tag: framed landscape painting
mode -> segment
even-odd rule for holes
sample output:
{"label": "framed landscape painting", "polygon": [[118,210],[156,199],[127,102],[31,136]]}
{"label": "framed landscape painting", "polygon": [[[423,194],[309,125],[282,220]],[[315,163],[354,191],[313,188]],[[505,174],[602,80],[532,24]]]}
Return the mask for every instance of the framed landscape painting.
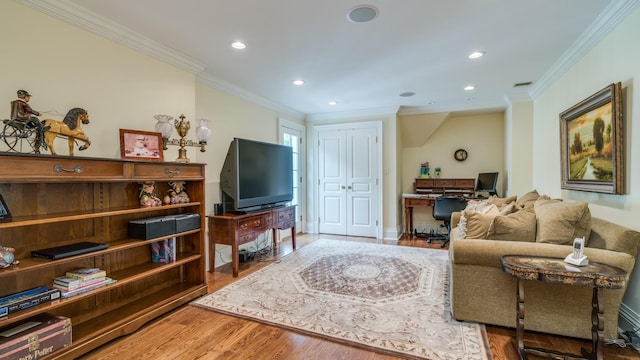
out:
{"label": "framed landscape painting", "polygon": [[562,189],[576,190],[615,194],[624,194],[622,113],[621,94],[621,83],[613,83],[588,98],[568,109],[560,114]]}

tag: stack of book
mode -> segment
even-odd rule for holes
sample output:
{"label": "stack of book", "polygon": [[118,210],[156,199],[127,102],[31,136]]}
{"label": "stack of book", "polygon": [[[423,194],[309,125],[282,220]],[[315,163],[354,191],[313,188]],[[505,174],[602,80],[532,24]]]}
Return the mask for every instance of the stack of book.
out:
{"label": "stack of book", "polygon": [[65,276],[55,278],[53,286],[61,290],[61,297],[65,298],[76,295],[116,282],[116,280],[107,277],[104,270],[97,268],[82,268],[71,271],[68,271]]}
{"label": "stack of book", "polygon": [[52,287],[42,286],[6,296],[0,298],[0,317],[34,306],[38,305],[42,303],[60,298],[61,292],[59,289]]}

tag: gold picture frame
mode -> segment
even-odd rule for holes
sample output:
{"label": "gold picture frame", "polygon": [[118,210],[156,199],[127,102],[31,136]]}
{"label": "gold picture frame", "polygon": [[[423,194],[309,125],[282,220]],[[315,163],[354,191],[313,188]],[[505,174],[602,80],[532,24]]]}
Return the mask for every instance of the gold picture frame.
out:
{"label": "gold picture frame", "polygon": [[159,132],[154,132],[126,129],[120,129],[120,142],[121,158],[131,160],[142,160],[163,161],[163,149],[162,134]]}
{"label": "gold picture frame", "polygon": [[613,194],[624,194],[624,174],[622,110],[622,96],[621,83],[617,82],[606,87],[560,114],[561,154],[561,163],[562,189],[586,191]]}

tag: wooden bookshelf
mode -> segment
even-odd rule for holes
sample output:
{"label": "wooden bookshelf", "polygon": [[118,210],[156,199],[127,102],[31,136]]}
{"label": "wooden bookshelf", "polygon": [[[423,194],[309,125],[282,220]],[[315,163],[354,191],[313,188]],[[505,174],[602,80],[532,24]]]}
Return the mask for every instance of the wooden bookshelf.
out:
{"label": "wooden bookshelf", "polygon": [[[0,328],[26,320],[40,313],[47,313],[71,318],[73,341],[71,345],[52,354],[46,359],[72,359],[116,338],[133,332],[149,321],[178,307],[206,293],[204,244],[205,222],[205,172],[203,164],[182,164],[163,162],[148,162],[38,155],[0,154],[0,165],[4,169],[0,175],[0,191],[13,217],[10,221],[0,222],[0,245],[16,248],[15,257],[21,264],[0,270],[0,297],[40,286],[52,284],[54,278],[78,267],[96,267],[104,269],[116,282],[80,295],[45,303],[11,314],[0,320]],[[128,237],[128,221],[137,219],[194,212],[200,215],[200,228],[149,240],[132,239]],[[169,188],[168,181],[181,180],[186,182],[185,188],[191,199],[189,203],[145,208],[139,206],[139,182],[156,181],[155,193],[162,198]],[[109,244],[108,249],[58,260],[50,260],[31,257],[31,250],[63,245],[83,241]],[[151,263],[150,243],[176,236],[176,261],[166,264]]]}

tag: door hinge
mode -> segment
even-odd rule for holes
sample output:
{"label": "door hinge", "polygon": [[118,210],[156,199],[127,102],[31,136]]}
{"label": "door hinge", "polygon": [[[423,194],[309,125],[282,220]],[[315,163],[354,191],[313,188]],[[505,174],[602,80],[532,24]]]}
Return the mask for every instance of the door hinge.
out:
{"label": "door hinge", "polygon": [[321,218],[319,216],[318,218],[318,224],[322,223],[321,222]]}
{"label": "door hinge", "polygon": [[299,144],[302,145],[303,141],[301,136],[299,139]]}
{"label": "door hinge", "polygon": [[376,226],[379,226],[379,223],[377,219],[376,222]]}
{"label": "door hinge", "polygon": [[375,183],[377,186],[378,184],[378,178],[376,178]]}

